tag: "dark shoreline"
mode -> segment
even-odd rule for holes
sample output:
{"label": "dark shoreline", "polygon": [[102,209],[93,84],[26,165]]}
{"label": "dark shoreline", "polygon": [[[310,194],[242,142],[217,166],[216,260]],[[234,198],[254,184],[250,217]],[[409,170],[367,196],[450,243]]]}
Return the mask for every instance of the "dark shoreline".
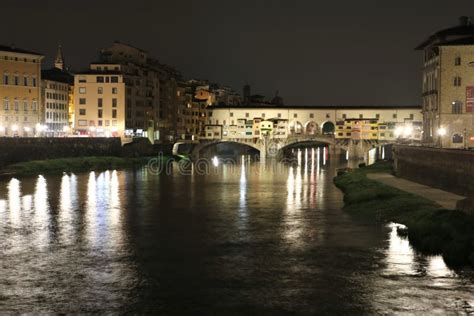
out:
{"label": "dark shoreline", "polygon": [[418,196],[381,184],[366,177],[366,173],[379,172],[392,172],[392,163],[384,162],[368,167],[364,167],[353,171],[341,174],[334,178],[334,184],[344,192],[344,210],[354,215],[365,217],[369,219],[386,222],[396,222],[406,226],[407,230],[402,232],[408,239],[415,250],[427,255],[442,255],[446,263],[452,267],[474,266],[474,216],[458,211],[440,209],[435,203]]}
{"label": "dark shoreline", "polygon": [[4,168],[0,170],[0,179],[6,179],[18,176],[32,176],[40,174],[59,174],[65,172],[76,172],[101,171],[111,169],[125,169],[139,167],[147,165],[150,159],[161,159],[162,161],[166,161],[171,158],[167,156],[149,157],[134,157],[130,158],[126,157],[104,156],[92,156],[90,157],[64,158],[43,160],[36,160],[8,165]]}

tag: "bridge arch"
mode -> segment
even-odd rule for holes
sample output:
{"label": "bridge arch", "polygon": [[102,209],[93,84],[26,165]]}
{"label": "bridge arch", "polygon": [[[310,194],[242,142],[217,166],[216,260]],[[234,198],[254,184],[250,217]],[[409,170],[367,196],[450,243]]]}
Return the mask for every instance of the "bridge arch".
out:
{"label": "bridge arch", "polygon": [[191,157],[195,158],[199,158],[201,156],[202,152],[208,149],[213,146],[217,146],[223,144],[236,145],[240,147],[246,148],[258,151],[260,155],[261,149],[261,148],[259,144],[252,141],[246,142],[237,141],[229,140],[215,140],[217,141],[212,141],[200,143],[196,145],[192,151]]}
{"label": "bridge arch", "polygon": [[331,121],[327,121],[323,122],[321,126],[322,126],[321,131],[322,129],[322,134],[327,135],[333,135],[335,132],[335,124]]}

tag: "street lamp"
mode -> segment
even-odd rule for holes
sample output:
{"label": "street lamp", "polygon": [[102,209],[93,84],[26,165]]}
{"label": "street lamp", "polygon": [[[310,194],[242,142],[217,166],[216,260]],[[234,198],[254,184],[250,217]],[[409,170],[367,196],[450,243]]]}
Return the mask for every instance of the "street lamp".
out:
{"label": "street lamp", "polygon": [[446,129],[442,127],[440,127],[437,132],[438,133],[439,147],[442,147],[442,140],[441,140],[443,136],[445,136],[447,133]]}

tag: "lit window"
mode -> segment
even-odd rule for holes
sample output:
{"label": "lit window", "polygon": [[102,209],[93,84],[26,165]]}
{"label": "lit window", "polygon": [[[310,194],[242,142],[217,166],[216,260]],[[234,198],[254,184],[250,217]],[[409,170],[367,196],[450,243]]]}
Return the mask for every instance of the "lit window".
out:
{"label": "lit window", "polygon": [[118,88],[114,87],[112,89],[112,94],[117,94],[117,89]]}
{"label": "lit window", "polygon": [[98,94],[103,94],[103,88],[102,87],[98,87]]}
{"label": "lit window", "polygon": [[81,94],[85,94],[86,92],[86,88],[84,87],[79,87],[79,93]]}

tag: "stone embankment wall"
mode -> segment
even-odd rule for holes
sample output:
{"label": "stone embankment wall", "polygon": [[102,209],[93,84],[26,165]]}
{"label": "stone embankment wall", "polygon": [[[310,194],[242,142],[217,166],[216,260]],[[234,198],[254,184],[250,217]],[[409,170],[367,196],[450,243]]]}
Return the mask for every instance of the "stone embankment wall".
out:
{"label": "stone embankment wall", "polygon": [[9,138],[5,137],[0,139],[0,168],[10,164],[34,160],[39,160],[88,156],[123,156],[127,157],[154,156],[162,153],[165,155],[171,155],[172,149],[172,144],[152,144],[146,139],[137,139],[132,142],[122,147],[120,138]]}
{"label": "stone embankment wall", "polygon": [[120,138],[22,138],[15,138],[5,137],[0,139],[0,168],[6,165],[25,161],[86,156],[120,156],[122,148]]}
{"label": "stone embankment wall", "polygon": [[471,205],[474,197],[474,151],[469,151],[463,150],[408,146],[398,145],[394,147],[394,153],[395,169],[397,176],[407,179],[468,197],[470,200],[464,203],[465,206]]}

